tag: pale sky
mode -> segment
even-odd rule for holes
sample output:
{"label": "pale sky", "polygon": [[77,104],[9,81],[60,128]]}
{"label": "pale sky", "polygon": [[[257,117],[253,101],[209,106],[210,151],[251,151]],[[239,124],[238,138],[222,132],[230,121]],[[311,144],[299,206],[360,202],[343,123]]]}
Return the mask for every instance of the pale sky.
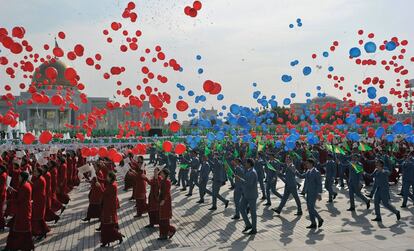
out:
{"label": "pale sky", "polygon": [[[174,57],[185,69],[180,73],[149,65],[155,71],[169,77],[169,84],[158,84],[159,88],[170,93],[174,105],[180,94],[190,103],[190,108],[229,106],[234,103],[255,107],[259,105],[252,98],[253,91],[259,90],[268,97],[275,95],[279,104],[292,93],[296,94],[295,102],[305,102],[305,93],[310,92],[314,98],[317,94],[316,86],[320,85],[327,94],[342,98],[348,92],[352,92],[352,98],[361,102],[368,101],[367,94],[358,94],[353,91],[355,83],[360,85],[365,76],[378,76],[386,81],[385,88],[377,92],[377,97],[386,96],[393,104],[399,100],[387,93],[394,86],[397,75],[384,71],[380,64],[374,67],[355,66],[348,58],[348,52],[351,47],[358,46],[358,39],[363,38],[367,41],[366,34],[373,32],[377,43],[396,37],[409,40],[404,66],[412,70],[414,64],[408,60],[414,55],[414,30],[411,24],[414,1],[406,0],[256,0],[201,0],[203,7],[195,19],[184,15],[184,6],[192,4],[193,0],[147,0],[135,1],[139,20],[134,24],[120,16],[129,1],[89,0],[0,0],[0,26],[10,29],[15,26],[23,26],[26,30],[26,38],[40,54],[44,55],[43,43],[53,44],[53,39],[60,30],[66,32],[66,40],[58,42],[61,47],[68,50],[78,43],[85,45],[85,55],[82,59],[71,62],[64,58],[67,64],[75,67],[86,87],[85,91],[89,96],[112,97],[116,91],[116,80],[123,80],[123,86],[133,89],[135,95],[139,94],[134,87],[142,80],[140,56],[145,48],[160,45],[168,58]],[[101,30],[108,29],[112,21],[121,22],[131,33],[140,28],[143,33],[139,45],[139,52],[121,53],[118,49],[124,36],[111,32],[114,44],[108,44]],[[104,80],[102,76],[105,71],[98,72],[85,65],[85,58],[98,52],[103,55],[102,67],[108,71],[111,66],[125,66],[127,70],[121,77]],[[207,78],[222,84],[224,100],[220,101],[202,91],[202,84]],[[333,73],[346,78],[343,92],[333,88],[333,83],[326,78],[329,65],[334,67]],[[21,77],[11,80],[4,72],[4,67],[0,66],[0,87],[3,94],[5,84],[12,84],[15,93],[19,91],[18,84],[24,81]],[[187,95],[188,90],[193,90],[197,95],[206,94],[207,102],[194,104],[194,98]],[[1,46],[0,56],[6,55],[16,61],[22,56],[13,56]],[[389,58],[389,54],[380,51],[371,57],[376,59]],[[280,78],[284,74],[292,75],[293,79],[291,83],[283,83]],[[305,66],[312,66],[312,75],[304,76],[301,70]],[[340,45],[333,54],[329,48],[336,39]],[[183,93],[175,87],[179,82],[187,89]],[[291,68],[290,61],[299,60],[299,65]],[[302,19],[302,27],[296,26],[296,18]],[[366,32],[363,37],[357,35],[359,28]],[[330,57],[322,57],[323,51],[329,51]],[[175,111],[175,105],[168,108],[171,115]],[[186,113],[181,113],[178,118],[186,119]],[[201,67],[205,71],[201,75],[196,72]],[[196,61],[196,55],[202,55],[202,60]],[[251,86],[254,81],[259,85],[256,89]],[[310,57],[314,53],[318,54],[315,60]],[[412,71],[407,78],[414,78]],[[291,23],[295,25],[293,29],[288,28]],[[318,70],[315,65],[321,65],[322,69]]]}

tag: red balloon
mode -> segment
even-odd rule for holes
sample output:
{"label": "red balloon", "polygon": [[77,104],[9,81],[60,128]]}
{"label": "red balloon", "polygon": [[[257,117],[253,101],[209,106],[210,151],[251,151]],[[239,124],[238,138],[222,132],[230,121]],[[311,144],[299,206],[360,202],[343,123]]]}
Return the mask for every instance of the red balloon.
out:
{"label": "red balloon", "polygon": [[221,91],[221,85],[218,83],[214,83],[213,89],[210,91],[210,94],[213,95],[219,94]]}
{"label": "red balloon", "polygon": [[166,152],[171,152],[173,146],[171,142],[169,141],[165,141],[162,145],[163,150]]}
{"label": "red balloon", "polygon": [[98,155],[102,158],[107,157],[108,155],[108,151],[106,147],[100,147],[98,151]]}
{"label": "red balloon", "polygon": [[123,160],[123,156],[119,153],[117,153],[119,152],[115,153],[112,157],[113,162],[118,163],[119,163]]}
{"label": "red balloon", "polygon": [[173,132],[176,132],[180,130],[180,123],[176,121],[172,121],[174,122],[171,122],[170,126],[170,130]]}
{"label": "red balloon", "polygon": [[190,8],[189,12],[189,16],[192,17],[196,17],[197,15],[197,10],[193,9],[195,8]]}
{"label": "red balloon", "polygon": [[183,154],[186,150],[186,146],[185,145],[180,143],[181,144],[177,144],[175,148],[175,153],[179,155]]}
{"label": "red balloon", "polygon": [[203,85],[203,90],[208,93],[210,93],[210,91],[212,91],[214,87],[214,82],[210,80],[206,80]]}
{"label": "red balloon", "polygon": [[185,101],[181,100],[176,103],[176,108],[180,111],[182,112],[187,110],[189,106],[188,105]]}
{"label": "red balloon", "polygon": [[193,6],[193,8],[197,11],[199,11],[202,7],[202,3],[199,1],[194,1]]}
{"label": "red balloon", "polygon": [[56,106],[60,106],[63,102],[63,97],[61,95],[55,94],[57,95],[54,95],[51,99],[52,104]]}
{"label": "red balloon", "polygon": [[12,36],[18,38],[22,39],[24,37],[25,33],[25,29],[22,27],[14,27],[12,30]]}
{"label": "red balloon", "polygon": [[76,44],[78,45],[75,45],[74,50],[75,54],[80,57],[83,56],[84,51],[84,47],[80,44]]}
{"label": "red balloon", "polygon": [[76,80],[77,74],[76,70],[73,68],[70,67],[66,69],[64,75],[67,80],[72,81]]}
{"label": "red balloon", "polygon": [[36,137],[31,133],[26,133],[23,137],[23,143],[26,144],[32,144],[36,139]]}
{"label": "red balloon", "polygon": [[83,147],[81,150],[82,157],[83,157],[85,158],[90,156],[91,152],[89,148],[87,147]]}
{"label": "red balloon", "polygon": [[53,136],[50,131],[49,133],[49,131],[46,131],[48,130],[42,132],[39,138],[39,142],[42,144],[46,144],[50,142],[52,140]]}

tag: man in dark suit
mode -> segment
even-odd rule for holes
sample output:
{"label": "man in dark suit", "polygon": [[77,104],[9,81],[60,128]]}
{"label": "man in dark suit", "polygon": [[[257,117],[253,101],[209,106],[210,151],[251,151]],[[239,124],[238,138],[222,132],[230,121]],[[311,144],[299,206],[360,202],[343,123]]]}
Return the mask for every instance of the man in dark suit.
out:
{"label": "man in dark suit", "polygon": [[286,164],[282,164],[283,170],[283,175],[282,177],[285,183],[284,192],[280,203],[277,209],[272,209],[272,210],[279,214],[280,214],[290,195],[291,193],[297,205],[297,211],[296,215],[302,215],[302,212],[300,200],[298,195],[296,179],[295,178],[296,168],[290,156],[286,154],[285,161]]}
{"label": "man in dark suit", "polygon": [[328,154],[327,158],[327,162],[326,162],[320,166],[325,167],[325,182],[324,186],[326,190],[327,190],[329,194],[329,198],[328,202],[333,202],[337,195],[337,192],[335,192],[333,187],[335,178],[337,174],[337,165],[333,159],[333,155],[332,154]]}
{"label": "man in dark suit", "polygon": [[[258,179],[257,174],[253,167],[254,167],[254,161],[249,158],[246,162],[244,177],[243,180],[236,176],[236,179],[240,179],[242,183],[242,197],[240,203],[240,212],[245,223],[245,228],[242,233],[244,233],[250,230],[249,235],[253,235],[257,233],[257,219],[256,206],[258,195]],[[248,218],[247,213],[247,207],[251,215],[251,223]]]}
{"label": "man in dark suit", "polygon": [[296,173],[301,178],[305,178],[304,191],[306,195],[306,201],[307,207],[309,214],[311,224],[305,228],[311,229],[315,229],[317,227],[316,220],[317,217],[318,221],[318,228],[322,227],[324,221],[317,212],[315,208],[316,200],[321,200],[322,186],[321,175],[319,171],[315,167],[315,161],[312,159],[307,159],[305,163],[306,172],[302,174]]}
{"label": "man in dark suit", "polygon": [[382,202],[383,206],[396,215],[397,221],[400,220],[400,213],[395,207],[390,204],[390,200],[389,187],[388,178],[390,174],[390,169],[384,169],[384,160],[376,160],[376,169],[374,173],[374,184],[370,196],[374,195],[374,201],[376,218],[373,219],[373,221],[382,221],[380,210],[380,203]]}

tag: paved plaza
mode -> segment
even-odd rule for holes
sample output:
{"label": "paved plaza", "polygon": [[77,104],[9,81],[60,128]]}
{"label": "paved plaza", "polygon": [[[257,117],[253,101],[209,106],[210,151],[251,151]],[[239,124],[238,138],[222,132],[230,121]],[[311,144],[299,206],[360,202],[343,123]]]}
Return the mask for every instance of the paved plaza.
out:
{"label": "paved plaza", "polygon": [[[279,199],[273,196],[273,205],[269,207],[263,206],[263,201],[258,201],[258,234],[254,236],[245,235],[240,232],[244,227],[243,220],[235,221],[230,219],[234,213],[234,206],[231,202],[227,209],[219,202],[217,211],[209,211],[211,201],[211,197],[206,197],[206,203],[200,205],[195,202],[199,199],[197,188],[191,197],[185,197],[185,193],[173,185],[172,191],[173,199],[173,217],[172,224],[177,227],[177,232],[173,239],[166,241],[157,241],[158,235],[158,229],[149,230],[143,227],[148,224],[147,214],[140,219],[133,218],[135,212],[134,203],[128,200],[131,195],[131,191],[123,192],[123,178],[118,176],[120,208],[118,212],[121,232],[127,237],[121,245],[113,243],[110,248],[101,249],[130,250],[155,250],[159,249],[178,250],[333,250],[414,250],[414,206],[410,201],[408,209],[400,209],[401,201],[400,197],[392,196],[392,202],[401,212],[402,219],[397,223],[394,215],[382,208],[383,223],[372,222],[373,214],[373,202],[371,209],[366,210],[364,204],[357,199],[357,210],[353,213],[347,212],[348,205],[347,190],[341,190],[334,204],[327,204],[327,193],[323,193],[323,200],[317,203],[317,208],[325,220],[324,226],[320,229],[310,231],[305,228],[309,223],[304,199],[301,197],[304,215],[300,217],[295,216],[296,208],[293,199],[289,200],[281,215],[277,216],[271,209],[279,204]],[[70,193],[71,200],[66,210],[57,224],[51,224],[51,231],[46,239],[36,245],[36,250],[93,250],[100,249],[100,234],[94,230],[99,226],[97,221],[86,223],[80,222],[87,212],[89,184],[83,182]],[[222,194],[231,200],[233,191],[229,190],[229,182],[221,190]],[[4,248],[8,232],[3,231],[0,235],[0,246]],[[392,186],[392,194],[400,187]],[[284,191],[279,186],[279,192]],[[151,167],[148,174],[152,174]]]}

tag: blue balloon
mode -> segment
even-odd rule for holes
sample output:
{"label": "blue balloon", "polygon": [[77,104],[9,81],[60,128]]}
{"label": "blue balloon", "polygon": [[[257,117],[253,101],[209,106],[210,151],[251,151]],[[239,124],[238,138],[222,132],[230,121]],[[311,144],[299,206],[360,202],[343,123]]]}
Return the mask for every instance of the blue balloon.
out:
{"label": "blue balloon", "polygon": [[403,134],[404,132],[404,126],[402,122],[401,121],[397,121],[392,127],[392,131],[396,134]]}
{"label": "blue balloon", "polygon": [[208,140],[213,141],[215,140],[215,135],[211,132],[209,132],[209,134],[208,132],[206,136]]}
{"label": "blue balloon", "polygon": [[364,46],[365,51],[368,53],[375,53],[376,49],[377,48],[375,43],[373,42],[367,42]]}
{"label": "blue balloon", "polygon": [[292,77],[288,75],[282,75],[281,80],[282,78],[282,81],[286,83],[286,82],[290,82],[292,79]]}
{"label": "blue balloon", "polygon": [[376,97],[376,91],[377,91],[375,87],[368,87],[367,89],[368,97],[371,99],[375,99]]}
{"label": "blue balloon", "polygon": [[360,56],[361,54],[361,52],[359,48],[355,47],[354,47],[350,49],[349,54],[351,58],[356,58]]}
{"label": "blue balloon", "polygon": [[203,69],[201,68],[198,69],[198,74],[202,74],[203,73]]}
{"label": "blue balloon", "polygon": [[224,105],[220,108],[222,108],[222,110],[226,110],[228,108]]}
{"label": "blue balloon", "polygon": [[328,57],[329,55],[330,54],[326,51],[325,52],[324,51],[322,55],[324,56],[322,57]]}
{"label": "blue balloon", "polygon": [[331,73],[334,69],[334,67],[330,66],[328,68],[329,73],[330,71]]}
{"label": "blue balloon", "polygon": [[217,101],[218,100],[220,101],[224,99],[224,95],[223,94],[219,94],[217,97]]}
{"label": "blue balloon", "polygon": [[202,56],[201,58],[201,55],[197,55],[196,58],[197,60],[201,60]]}
{"label": "blue balloon", "polygon": [[181,66],[179,70],[180,72],[184,72],[182,71],[184,70]]}
{"label": "blue balloon", "polygon": [[378,127],[376,131],[375,132],[375,137],[377,138],[381,138],[385,133],[385,129],[382,127]]}
{"label": "blue balloon", "polygon": [[397,46],[395,42],[394,41],[390,41],[386,43],[385,47],[387,51],[393,51]]}
{"label": "blue balloon", "polygon": [[310,68],[312,67],[307,66],[303,68],[303,74],[306,76],[310,74],[311,74],[312,69]]}
{"label": "blue balloon", "polygon": [[173,117],[174,120],[177,119],[177,114],[175,113],[174,112]]}
{"label": "blue balloon", "polygon": [[194,96],[194,91],[190,90],[189,92],[188,90],[188,95],[190,96]]}
{"label": "blue balloon", "polygon": [[292,67],[300,63],[299,62],[298,60],[293,60],[295,61],[291,61],[290,64]]}
{"label": "blue balloon", "polygon": [[388,98],[384,96],[382,97],[380,97],[378,101],[382,104],[386,104],[388,102]]}
{"label": "blue balloon", "polygon": [[240,112],[240,107],[236,104],[232,104],[230,107],[230,112],[235,115],[238,115]]}
{"label": "blue balloon", "polygon": [[302,23],[299,22],[298,24],[297,22],[297,26],[300,27],[302,26]]}
{"label": "blue balloon", "polygon": [[310,97],[312,95],[308,92],[304,95],[306,95],[306,97]]}
{"label": "blue balloon", "polygon": [[412,127],[410,124],[406,124],[405,126],[404,124],[403,130],[403,134],[410,135],[412,135],[413,128]]}
{"label": "blue balloon", "polygon": [[285,105],[289,105],[291,102],[292,101],[288,98],[286,98],[283,100],[283,104]]}
{"label": "blue balloon", "polygon": [[256,99],[258,99],[261,93],[260,91],[255,91],[253,94],[253,98]]}
{"label": "blue balloon", "polygon": [[252,84],[254,88],[255,87],[257,86],[257,83],[254,83]]}
{"label": "blue balloon", "polygon": [[395,135],[393,134],[390,134],[386,135],[386,141],[389,142],[393,142],[395,137]]}
{"label": "blue balloon", "polygon": [[293,24],[289,24],[289,28],[293,28],[295,26]]}
{"label": "blue balloon", "polygon": [[295,98],[296,97],[296,93],[291,93],[290,97],[291,95],[291,98]]}
{"label": "blue balloon", "polygon": [[297,23],[301,23],[301,18],[297,18],[296,21]]}

